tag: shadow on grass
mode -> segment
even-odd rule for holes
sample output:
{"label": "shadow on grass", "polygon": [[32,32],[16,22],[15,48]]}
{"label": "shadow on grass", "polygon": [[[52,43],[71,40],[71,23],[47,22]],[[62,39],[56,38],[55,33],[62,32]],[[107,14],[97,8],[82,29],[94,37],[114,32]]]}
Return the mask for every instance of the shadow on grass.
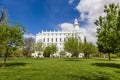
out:
{"label": "shadow on grass", "polygon": [[[6,67],[15,66],[24,66],[29,63],[19,62],[15,62],[13,63],[6,63]],[[3,65],[3,63],[0,63],[0,67],[4,66]]]}
{"label": "shadow on grass", "polygon": [[108,60],[108,58],[104,58],[106,59],[102,58],[100,59],[99,57],[99,59],[95,59],[95,60],[100,61],[118,61],[114,59],[111,60]]}
{"label": "shadow on grass", "polygon": [[64,58],[64,61],[85,61],[83,59],[73,58]]}
{"label": "shadow on grass", "polygon": [[120,71],[117,70],[114,72],[119,73],[120,73]]}
{"label": "shadow on grass", "polygon": [[120,64],[112,63],[94,63],[91,65],[93,65],[101,67],[108,67],[120,69]]}
{"label": "shadow on grass", "polygon": [[104,73],[104,75],[98,74],[99,75],[93,74],[87,74],[86,72],[86,75],[76,75],[72,74],[74,75],[69,75],[69,77],[73,80],[111,80],[111,79],[110,75],[108,75]]}

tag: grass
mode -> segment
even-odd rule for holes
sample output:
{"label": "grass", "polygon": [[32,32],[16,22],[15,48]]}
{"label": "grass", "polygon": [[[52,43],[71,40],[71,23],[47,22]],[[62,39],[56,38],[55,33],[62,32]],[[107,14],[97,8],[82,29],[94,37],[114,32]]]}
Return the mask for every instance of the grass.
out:
{"label": "grass", "polygon": [[[79,59],[61,58],[46,58],[42,59],[38,58],[9,58],[7,61],[7,67],[3,68],[0,68],[0,80],[120,80],[120,59],[115,59],[111,61],[109,61],[106,59]],[[1,66],[3,61],[1,59],[0,62],[0,66]]]}

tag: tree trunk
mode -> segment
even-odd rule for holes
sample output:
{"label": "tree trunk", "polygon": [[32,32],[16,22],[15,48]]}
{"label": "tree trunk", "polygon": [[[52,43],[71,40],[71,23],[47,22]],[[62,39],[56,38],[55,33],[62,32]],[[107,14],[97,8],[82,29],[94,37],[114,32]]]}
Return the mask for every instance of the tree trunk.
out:
{"label": "tree trunk", "polygon": [[109,60],[111,60],[110,53],[108,53]]}
{"label": "tree trunk", "polygon": [[86,52],[85,54],[84,54],[86,58],[87,56]]}
{"label": "tree trunk", "polygon": [[4,57],[4,62],[2,67],[5,67],[6,66],[6,62],[8,50],[8,48],[6,48],[6,51]]}
{"label": "tree trunk", "polygon": [[88,54],[88,60],[90,58],[90,54]]}
{"label": "tree trunk", "polygon": [[5,67],[6,63],[7,55],[5,53],[4,58],[4,62],[2,67]]}

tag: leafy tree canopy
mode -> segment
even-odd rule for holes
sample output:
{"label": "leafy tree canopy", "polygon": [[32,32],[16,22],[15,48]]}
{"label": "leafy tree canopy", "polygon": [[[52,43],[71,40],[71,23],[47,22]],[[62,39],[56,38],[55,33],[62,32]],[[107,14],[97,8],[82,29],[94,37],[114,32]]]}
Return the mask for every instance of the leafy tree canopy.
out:
{"label": "leafy tree canopy", "polygon": [[56,45],[55,44],[51,44],[49,45],[45,48],[44,52],[43,56],[44,54],[44,57],[50,57],[50,54],[53,54],[57,52],[57,50],[58,50]]}
{"label": "leafy tree canopy", "polygon": [[113,3],[109,4],[109,6],[105,5],[104,10],[104,12],[106,15],[102,17],[103,16],[98,17],[100,18],[94,22],[95,24],[96,26],[97,24],[98,29],[97,27],[97,32],[98,36],[97,34],[98,39],[97,43],[99,51],[104,53],[108,53],[109,57],[109,61],[110,59],[110,53],[115,53],[119,52],[120,48],[120,39],[119,41],[120,37],[120,11],[119,4],[116,4]]}
{"label": "leafy tree canopy", "polygon": [[18,25],[14,26],[10,26],[6,24],[0,24],[0,46],[3,47],[4,47],[5,51],[3,51],[4,53],[3,52],[4,56],[4,65],[5,67],[6,59],[8,55],[9,50],[14,47],[16,48],[20,48],[21,45],[23,45],[23,41],[24,27],[19,28],[19,26]]}
{"label": "leafy tree canopy", "polygon": [[64,50],[72,54],[72,56],[76,56],[76,58],[81,50],[80,48],[82,43],[80,42],[82,41],[77,38],[73,37],[68,37],[65,42],[64,45]]}

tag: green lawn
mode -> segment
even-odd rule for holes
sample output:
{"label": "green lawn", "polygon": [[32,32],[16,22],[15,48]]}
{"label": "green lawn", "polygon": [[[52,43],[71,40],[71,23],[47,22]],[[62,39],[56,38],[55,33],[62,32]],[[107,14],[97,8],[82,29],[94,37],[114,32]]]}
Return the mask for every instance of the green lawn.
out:
{"label": "green lawn", "polygon": [[[114,59],[111,61],[106,60],[108,59],[76,59],[64,58],[66,59],[60,58],[43,58],[45,59],[36,58],[38,59],[34,58],[9,58],[7,62],[7,67],[5,68],[0,68],[0,80],[120,80],[120,59]],[[0,61],[0,65],[1,65],[3,61],[1,59]]]}

